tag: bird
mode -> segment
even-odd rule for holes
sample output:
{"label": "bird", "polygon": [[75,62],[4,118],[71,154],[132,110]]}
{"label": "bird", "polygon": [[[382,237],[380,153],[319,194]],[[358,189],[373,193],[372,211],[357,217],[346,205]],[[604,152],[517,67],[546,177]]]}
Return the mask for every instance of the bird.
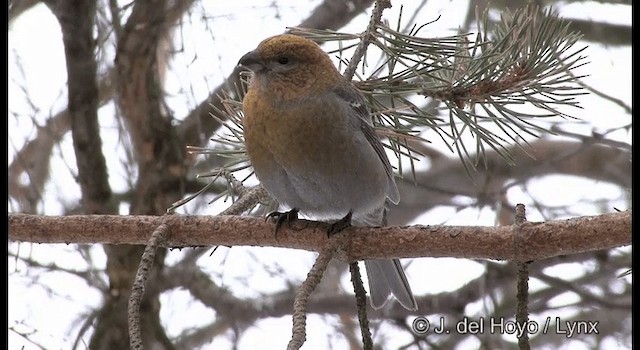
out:
{"label": "bird", "polygon": [[[297,219],[298,212],[318,220],[337,220],[329,227],[329,233],[336,232],[352,224],[356,226],[381,226],[388,203],[397,204],[400,198],[392,167],[382,144],[373,127],[370,110],[363,93],[339,73],[328,54],[314,41],[294,34],[281,34],[264,39],[257,47],[240,58],[238,65],[252,71],[252,77],[242,103],[243,114],[242,127],[247,154],[256,176],[268,193],[280,204],[290,209],[286,212],[275,212],[269,215],[277,217],[276,232],[281,223]],[[381,309],[392,296],[407,310],[417,310],[417,304],[399,259],[377,259],[364,261],[369,283],[370,303],[374,309]]]}

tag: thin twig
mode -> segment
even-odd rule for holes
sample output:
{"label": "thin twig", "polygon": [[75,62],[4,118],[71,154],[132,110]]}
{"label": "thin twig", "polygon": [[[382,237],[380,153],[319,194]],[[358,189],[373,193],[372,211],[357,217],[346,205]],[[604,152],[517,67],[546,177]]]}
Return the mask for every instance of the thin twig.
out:
{"label": "thin twig", "polygon": [[145,286],[150,274],[158,247],[164,244],[170,233],[170,227],[165,221],[156,228],[151,236],[143,254],[133,284],[128,304],[128,316],[130,345],[131,349],[144,349],[140,324],[140,306],[145,290]]}
{"label": "thin twig", "polygon": [[[519,261],[517,264],[517,289],[516,322],[520,331],[517,333],[519,349],[525,350],[529,350],[530,346],[527,326],[529,321],[528,306],[528,291],[529,269],[529,262],[525,261]],[[526,222],[525,207],[523,204],[517,204],[515,214],[515,224],[518,229]],[[520,235],[516,235],[517,245],[517,249],[520,250],[524,244],[525,238]]]}
{"label": "thin twig", "polygon": [[346,243],[346,232],[342,231],[333,235],[321,251],[309,273],[297,292],[294,300],[293,309],[293,317],[292,338],[287,347],[288,350],[298,349],[302,346],[306,339],[306,321],[307,305],[309,297],[312,292],[320,282],[325,270],[336,252],[343,249]]}
{"label": "thin twig", "polygon": [[609,309],[619,309],[623,310],[631,308],[631,303],[623,300],[612,299],[607,295],[599,296],[590,291],[579,283],[547,275],[541,271],[538,271],[532,276],[544,283],[552,287],[556,287],[560,290],[567,292],[571,291],[578,295],[582,302],[586,302],[595,307],[600,306]]}
{"label": "thin twig", "polygon": [[387,8],[391,8],[391,2],[388,0],[377,0],[375,3],[369,23],[364,33],[362,33],[362,39],[359,43],[343,75],[348,81],[352,79],[356,71],[358,65],[363,57],[376,29],[376,26],[380,23],[383,11]]}
{"label": "thin twig", "polygon": [[350,267],[351,279],[353,284],[356,297],[358,316],[363,343],[363,350],[369,350],[373,349],[373,343],[369,326],[369,322],[367,316],[367,309],[366,292],[362,280],[358,264],[357,262],[353,262],[348,266]]}
{"label": "thin twig", "polygon": [[[388,0],[376,0],[370,20],[365,31],[362,35],[362,40],[360,41],[343,74],[346,79],[351,80],[355,74],[358,65],[361,61],[369,44],[374,37],[374,32],[376,31],[376,27],[381,21],[382,14],[385,9],[391,7],[391,2]],[[363,285],[357,262],[350,263],[350,270],[356,296],[356,302],[363,344],[364,349],[372,349],[373,345],[366,312],[366,292]]]}
{"label": "thin twig", "polygon": [[219,215],[239,215],[246,211],[250,208],[256,205],[256,204],[270,199],[270,196],[262,186],[263,185],[259,185],[248,190],[236,201],[228,208],[220,213]]}
{"label": "thin twig", "polygon": [[632,145],[628,143],[605,138],[603,133],[596,133],[593,129],[591,135],[586,135],[578,133],[567,131],[563,129],[557,125],[552,125],[549,130],[550,131],[556,134],[570,137],[581,141],[588,144],[600,144],[609,146],[630,151],[632,150]]}

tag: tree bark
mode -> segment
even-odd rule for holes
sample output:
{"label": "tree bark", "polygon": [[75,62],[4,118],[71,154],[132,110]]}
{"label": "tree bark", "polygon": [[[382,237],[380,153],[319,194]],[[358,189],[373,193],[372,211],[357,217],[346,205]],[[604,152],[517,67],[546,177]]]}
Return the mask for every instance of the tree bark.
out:
{"label": "tree bark", "polygon": [[[538,260],[558,256],[631,245],[631,211],[538,223],[529,221],[517,227],[513,225],[493,227],[473,226],[398,226],[376,228],[349,227],[349,246],[340,258],[346,261],[372,259],[433,257],[445,257],[523,261]],[[153,216],[72,216],[50,217],[20,214],[9,214],[9,239],[13,240],[43,243],[85,243],[144,244],[149,239],[151,232],[165,220],[173,232],[166,242],[166,247],[225,246],[268,246],[320,251],[327,242],[326,231],[329,224],[303,220],[299,220],[279,229],[277,240],[273,232],[273,224],[259,218],[239,216],[192,216],[172,215],[167,217]]]}

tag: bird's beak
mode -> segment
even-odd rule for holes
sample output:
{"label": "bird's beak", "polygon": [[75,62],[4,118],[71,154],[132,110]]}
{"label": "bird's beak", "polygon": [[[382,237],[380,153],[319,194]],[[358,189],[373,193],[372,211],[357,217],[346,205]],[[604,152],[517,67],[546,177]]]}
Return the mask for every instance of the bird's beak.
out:
{"label": "bird's beak", "polygon": [[238,64],[247,68],[254,72],[258,72],[264,68],[262,61],[256,51],[250,51],[240,58]]}

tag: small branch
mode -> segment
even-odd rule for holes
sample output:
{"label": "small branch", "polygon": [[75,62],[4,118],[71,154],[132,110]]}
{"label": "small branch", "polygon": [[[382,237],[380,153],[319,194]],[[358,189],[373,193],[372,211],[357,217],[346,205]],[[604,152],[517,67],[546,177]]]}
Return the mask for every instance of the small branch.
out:
{"label": "small branch", "polygon": [[[527,222],[518,227],[512,226],[487,227],[479,226],[427,226],[351,227],[345,230],[349,235],[350,241],[348,257],[338,257],[347,261],[374,259],[430,257],[443,257],[527,261],[631,245],[631,211],[620,212],[537,223]],[[22,214],[8,214],[9,240],[39,243],[97,243],[120,244],[147,244],[149,234],[165,220],[174,232],[164,245],[169,247],[206,246],[222,245],[231,246],[266,246],[321,251],[326,243],[327,224],[301,220],[282,227],[276,240],[273,234],[273,225],[261,218],[232,216],[194,216],[172,215],[165,218],[158,216],[122,216],[116,215],[42,216]],[[522,251],[513,251],[514,235],[521,235],[525,245]]]}
{"label": "small branch", "polygon": [[356,297],[358,316],[363,343],[363,350],[369,350],[373,349],[373,344],[367,316],[367,306],[366,293],[357,262],[353,262],[349,264],[351,275],[351,279],[353,284]]}
{"label": "small branch", "polygon": [[617,148],[625,150],[631,152],[632,148],[631,144],[619,141],[612,139],[605,138],[603,134],[597,133],[592,129],[591,135],[587,135],[579,133],[568,131],[563,129],[558,125],[552,125],[549,130],[555,134],[570,137],[578,140],[583,143],[592,144],[599,144]]}
{"label": "small branch", "polygon": [[[528,299],[529,261],[521,261],[516,264],[517,268],[517,284],[516,307],[516,323],[521,332],[517,333],[519,350],[529,350],[530,346],[527,326],[529,321],[528,306]],[[515,224],[518,230],[526,221],[525,206],[522,204],[517,204],[515,212]],[[522,234],[515,237],[517,250],[522,250],[524,242]]]}
{"label": "small branch", "polygon": [[306,339],[306,322],[307,304],[309,297],[312,292],[320,282],[326,268],[336,252],[342,250],[347,241],[345,231],[333,235],[328,241],[321,251],[307,277],[296,294],[293,306],[293,335],[287,347],[288,350],[298,349],[302,346]]}
{"label": "small branch", "polygon": [[248,190],[245,190],[243,195],[235,202],[228,208],[220,213],[219,215],[240,215],[254,206],[258,203],[262,202],[271,198],[264,188],[260,185],[259,185]]}
{"label": "small branch", "polygon": [[365,31],[362,35],[362,38],[355,51],[343,75],[348,80],[352,80],[358,65],[363,57],[369,44],[374,36],[373,35],[376,29],[376,26],[380,23],[383,11],[387,8],[391,8],[391,4],[390,0],[377,0],[375,3],[369,23]]}
{"label": "small branch", "polygon": [[161,223],[152,234],[142,256],[140,264],[134,280],[128,306],[128,312],[129,332],[131,349],[144,349],[140,321],[140,306],[145,290],[145,286],[152,268],[156,252],[159,247],[164,245],[170,233],[170,226],[165,223]]}
{"label": "small branch", "polygon": [[617,309],[624,310],[629,309],[632,305],[630,299],[629,302],[616,300],[606,296],[599,296],[590,291],[581,283],[576,283],[576,281],[569,281],[547,275],[540,271],[539,271],[533,275],[533,277],[552,287],[556,287],[566,292],[571,291],[578,295],[582,301],[594,306],[598,306],[612,310]]}

